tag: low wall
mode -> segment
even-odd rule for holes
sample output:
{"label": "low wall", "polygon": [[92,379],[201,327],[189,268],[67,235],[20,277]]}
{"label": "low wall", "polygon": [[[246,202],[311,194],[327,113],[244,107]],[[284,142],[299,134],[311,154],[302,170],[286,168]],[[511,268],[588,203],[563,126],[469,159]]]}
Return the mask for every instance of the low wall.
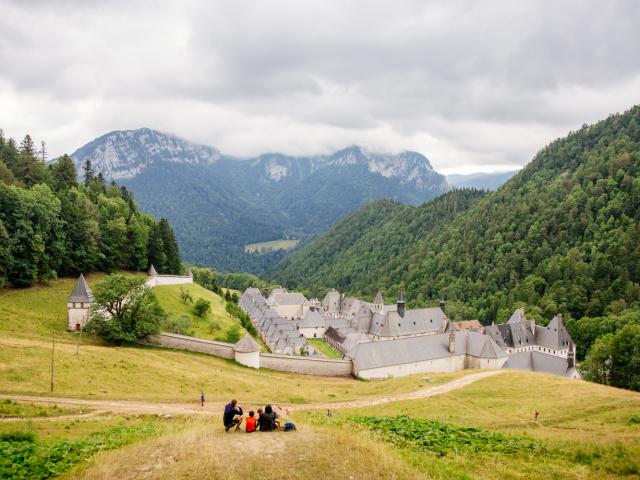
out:
{"label": "low wall", "polygon": [[158,275],[160,276],[149,277],[145,283],[151,287],[166,285],[189,284],[193,284],[193,278],[189,276]]}
{"label": "low wall", "polygon": [[[259,364],[253,368],[267,368],[281,371],[313,375],[330,376],[351,376],[353,372],[353,365],[351,360],[333,359],[288,355],[261,353],[259,357]],[[165,332],[159,334],[147,337],[145,343],[162,347],[204,353],[228,359],[235,359],[234,344],[202,339]]]}
{"label": "low wall", "polygon": [[231,359],[235,359],[233,344],[202,339],[165,332],[161,332],[160,334],[147,337],[147,343],[163,347],[205,353],[224,358]]}
{"label": "low wall", "polygon": [[289,372],[314,375],[329,376],[351,376],[353,368],[351,360],[333,359],[317,358],[311,357],[260,353],[260,367]]}

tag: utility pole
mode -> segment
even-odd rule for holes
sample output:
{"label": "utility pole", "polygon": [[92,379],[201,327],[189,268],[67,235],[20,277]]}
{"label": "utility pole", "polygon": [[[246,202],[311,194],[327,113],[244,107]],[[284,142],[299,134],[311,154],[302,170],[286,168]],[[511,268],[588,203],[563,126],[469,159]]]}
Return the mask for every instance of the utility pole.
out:
{"label": "utility pole", "polygon": [[55,331],[52,331],[52,346],[51,367],[51,378],[50,391],[53,392],[54,386],[54,363],[55,343]]}
{"label": "utility pole", "polygon": [[81,324],[80,331],[78,337],[77,345],[76,356],[80,355],[79,354],[79,347],[81,342],[81,338],[83,329],[83,327]]}

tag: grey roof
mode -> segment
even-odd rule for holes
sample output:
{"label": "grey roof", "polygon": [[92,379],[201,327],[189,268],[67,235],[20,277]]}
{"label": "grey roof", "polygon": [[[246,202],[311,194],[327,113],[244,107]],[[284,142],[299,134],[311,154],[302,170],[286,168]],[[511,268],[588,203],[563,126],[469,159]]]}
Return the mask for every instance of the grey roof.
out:
{"label": "grey roof", "polygon": [[156,270],[153,265],[152,263],[148,271],[148,276],[158,276],[158,274]]}
{"label": "grey roof", "polygon": [[506,323],[510,323],[508,324],[519,322],[525,322],[526,320],[524,309],[525,308],[519,308],[514,311],[514,312],[510,318]]}
{"label": "grey roof", "polygon": [[553,355],[535,351],[526,351],[510,355],[503,368],[531,371],[545,372],[561,376],[570,376],[575,370],[573,367],[569,368],[567,359]]}
{"label": "grey roof", "polygon": [[487,336],[479,332],[465,331],[455,334],[455,353],[450,353],[449,348],[449,334],[424,335],[413,337],[400,338],[391,340],[360,343],[346,354],[353,359],[358,371],[389,366],[437,359],[466,354],[483,358],[502,358],[508,355]]}
{"label": "grey roof", "polygon": [[379,305],[385,304],[380,290],[378,289],[374,300],[374,304]]}
{"label": "grey roof", "polygon": [[323,307],[327,312],[332,313],[339,312],[341,305],[341,295],[337,290],[333,289],[326,294],[322,302]]}
{"label": "grey roof", "polygon": [[318,328],[326,326],[325,321],[318,311],[314,310],[308,310],[303,319],[298,321],[297,324],[300,328]]}
{"label": "grey roof", "polygon": [[397,337],[429,333],[443,332],[449,319],[439,307],[432,308],[411,309],[405,311],[404,316],[400,316],[397,311],[390,311],[383,315],[379,314],[374,314],[371,322],[369,333],[379,337]]}
{"label": "grey roof", "polygon": [[272,294],[272,298],[277,305],[297,305],[308,304],[308,300],[300,293],[279,293],[275,294]]}
{"label": "grey roof", "polygon": [[94,301],[94,297],[90,287],[89,286],[84,277],[81,273],[67,301],[69,303],[91,303]]}
{"label": "grey roof", "polygon": [[286,288],[278,287],[279,288],[275,288],[271,291],[271,295],[281,294],[284,293],[288,293],[287,289]]}
{"label": "grey roof", "polygon": [[568,332],[564,326],[562,316],[556,315],[551,321],[547,327],[537,326],[535,330],[536,335],[535,336],[537,344],[544,347],[559,350],[568,349],[573,342]]}
{"label": "grey roof", "polygon": [[251,336],[247,335],[234,345],[234,351],[242,353],[250,353],[260,351],[261,347]]}

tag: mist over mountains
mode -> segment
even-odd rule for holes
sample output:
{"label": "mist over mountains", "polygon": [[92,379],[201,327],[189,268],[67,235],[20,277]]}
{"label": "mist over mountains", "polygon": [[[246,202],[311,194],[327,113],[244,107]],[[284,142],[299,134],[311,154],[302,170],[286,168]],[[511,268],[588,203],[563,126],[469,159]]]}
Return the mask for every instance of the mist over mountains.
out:
{"label": "mist over mountains", "polygon": [[426,157],[419,153],[407,151],[394,155],[379,154],[354,145],[329,155],[297,157],[271,153],[248,159],[240,159],[225,155],[214,148],[185,141],[174,136],[146,128],[135,130],[111,132],[96,139],[75,151],[71,156],[79,172],[87,160],[108,180],[116,179],[133,191],[143,210],[168,219],[173,226],[185,260],[225,270],[241,270],[260,273],[272,266],[285,255],[284,250],[252,255],[244,251],[244,245],[286,238],[299,239],[302,243],[327,230],[335,221],[372,200],[389,198],[405,204],[419,204],[452,189],[446,177],[435,171]]}

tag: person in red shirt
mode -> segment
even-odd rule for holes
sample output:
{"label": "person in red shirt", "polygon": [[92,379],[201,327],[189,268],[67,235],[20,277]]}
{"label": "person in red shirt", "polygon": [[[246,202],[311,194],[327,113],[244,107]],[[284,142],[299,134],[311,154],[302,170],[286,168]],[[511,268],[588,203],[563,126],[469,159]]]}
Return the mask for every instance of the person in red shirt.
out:
{"label": "person in red shirt", "polygon": [[245,422],[246,426],[246,432],[248,433],[255,432],[256,430],[256,419],[253,411],[250,411],[248,417]]}

